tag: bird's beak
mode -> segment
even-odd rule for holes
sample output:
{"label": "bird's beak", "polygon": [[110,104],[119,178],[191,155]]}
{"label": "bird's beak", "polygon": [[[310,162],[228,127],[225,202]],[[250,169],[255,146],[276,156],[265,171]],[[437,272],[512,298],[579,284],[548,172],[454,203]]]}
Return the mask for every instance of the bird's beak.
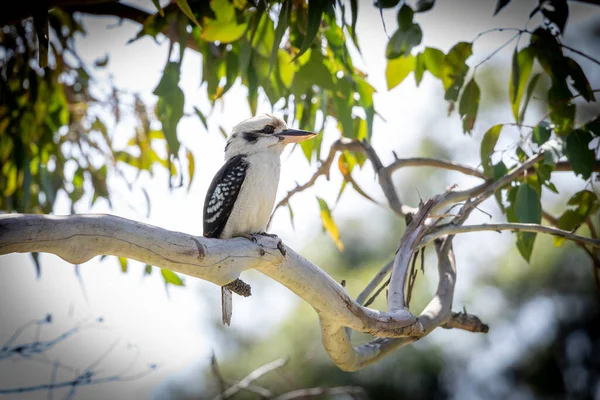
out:
{"label": "bird's beak", "polygon": [[312,138],[318,134],[316,133],[302,130],[290,129],[286,129],[276,134],[277,137],[283,138],[284,143],[296,143],[304,141]]}

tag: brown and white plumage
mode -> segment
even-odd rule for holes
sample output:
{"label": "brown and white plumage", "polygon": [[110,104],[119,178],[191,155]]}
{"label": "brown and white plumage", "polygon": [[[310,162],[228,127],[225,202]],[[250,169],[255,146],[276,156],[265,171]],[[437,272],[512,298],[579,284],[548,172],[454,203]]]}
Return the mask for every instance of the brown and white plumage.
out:
{"label": "brown and white plumage", "polygon": [[[243,121],[234,127],[225,148],[225,163],[215,176],[206,195],[204,206],[204,236],[223,239],[240,236],[246,237],[264,232],[275,202],[280,173],[280,156],[287,144],[299,142],[314,137],[315,133],[298,130],[288,129],[284,121],[272,115],[261,115]],[[231,292],[226,286],[222,286],[223,323],[229,326],[231,315]]]}

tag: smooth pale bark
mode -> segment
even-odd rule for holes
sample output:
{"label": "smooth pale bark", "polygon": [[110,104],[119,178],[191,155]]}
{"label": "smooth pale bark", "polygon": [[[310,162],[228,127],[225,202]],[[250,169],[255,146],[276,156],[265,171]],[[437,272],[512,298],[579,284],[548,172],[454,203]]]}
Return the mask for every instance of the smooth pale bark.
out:
{"label": "smooth pale bark", "polygon": [[340,368],[350,370],[366,364],[373,354],[362,347],[357,348],[349,358],[345,353],[349,349],[344,341],[349,342],[343,328],[347,327],[379,337],[421,337],[425,333],[421,324],[409,311],[382,312],[363,307],[350,297],[344,288],[320,268],[287,247],[287,257],[282,256],[277,248],[277,240],[262,236],[257,243],[241,238],[222,240],[205,238],[166,230],[158,227],[110,215],[84,215],[62,216],[3,214],[0,218],[0,254],[34,252],[43,252],[55,254],[70,263],[81,264],[98,255],[111,255],[124,257],[223,285],[239,277],[240,273],[248,269],[254,268],[287,287],[312,306],[318,314],[323,328],[323,342],[332,359]]}

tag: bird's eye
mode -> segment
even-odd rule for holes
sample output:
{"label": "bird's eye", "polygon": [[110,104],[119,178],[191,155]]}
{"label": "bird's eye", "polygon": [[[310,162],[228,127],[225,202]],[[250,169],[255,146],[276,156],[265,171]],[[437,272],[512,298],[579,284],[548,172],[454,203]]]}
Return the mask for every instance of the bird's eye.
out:
{"label": "bird's eye", "polygon": [[269,125],[268,125],[263,128],[262,132],[268,134],[272,134],[274,131],[274,127]]}

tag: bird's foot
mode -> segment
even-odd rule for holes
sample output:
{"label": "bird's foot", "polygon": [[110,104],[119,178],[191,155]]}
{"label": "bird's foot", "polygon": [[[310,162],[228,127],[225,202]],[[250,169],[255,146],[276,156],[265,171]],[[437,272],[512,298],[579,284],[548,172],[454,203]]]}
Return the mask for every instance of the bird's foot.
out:
{"label": "bird's foot", "polygon": [[257,236],[257,234],[242,234],[244,235],[240,235],[243,237],[254,242],[254,243],[258,243]]}
{"label": "bird's foot", "polygon": [[259,232],[259,235],[266,236],[278,239],[277,247],[283,257],[285,257],[287,252],[283,243],[281,239],[275,234],[270,234],[266,232],[262,231],[264,232]]}

